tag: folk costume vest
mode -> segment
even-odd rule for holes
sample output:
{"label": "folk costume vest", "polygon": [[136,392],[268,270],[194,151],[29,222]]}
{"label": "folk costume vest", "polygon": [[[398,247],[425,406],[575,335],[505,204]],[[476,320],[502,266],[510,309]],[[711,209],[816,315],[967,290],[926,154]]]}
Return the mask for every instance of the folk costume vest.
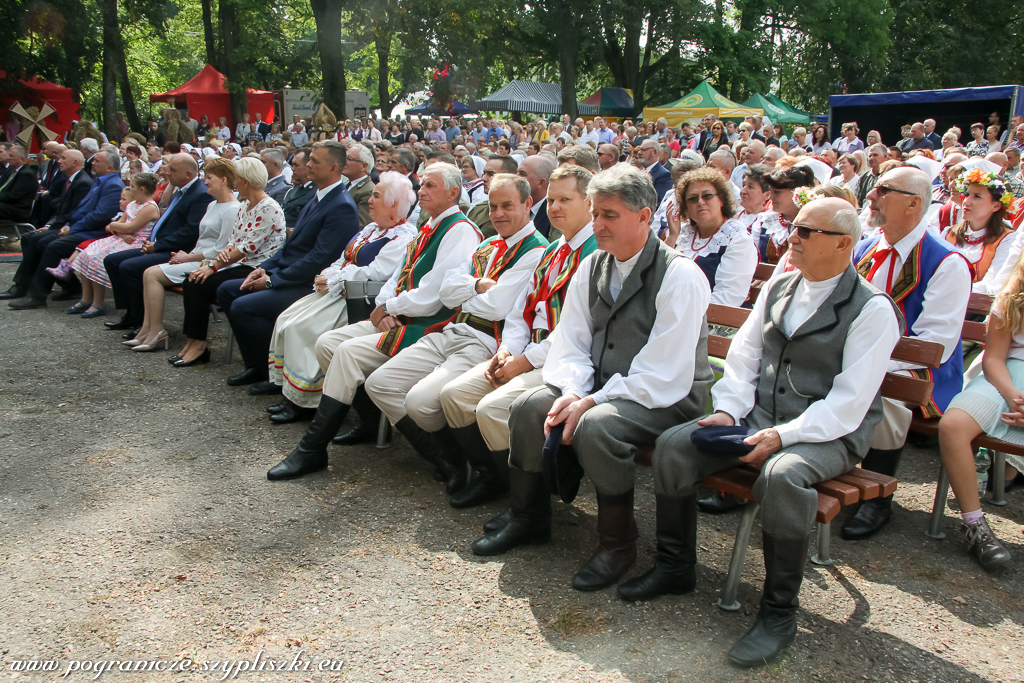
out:
{"label": "folk costume vest", "polygon": [[[416,237],[408,244],[406,254],[399,272],[396,289],[396,295],[416,288],[421,279],[433,269],[440,243],[447,232],[458,223],[464,222],[477,229],[462,212],[457,212],[442,220],[433,230],[429,229],[429,223],[425,224]],[[446,319],[452,315],[452,310],[442,306],[438,312],[429,316],[410,318],[403,315],[400,319],[401,325],[381,335],[376,346],[382,352],[392,357],[413,344],[424,335],[429,326]]]}
{"label": "folk costume vest", "polygon": [[[980,258],[977,262],[971,263],[968,258],[971,269],[973,282],[979,282],[984,278],[989,269],[997,251],[1003,240],[1014,234],[1008,227],[998,239],[983,246],[983,250]],[[946,234],[946,240],[955,250],[956,246],[956,238],[951,232]]]}
{"label": "folk costume vest", "polygon": [[[914,325],[921,313],[928,284],[939,266],[947,257],[962,258],[960,254],[926,231],[923,238],[912,250],[899,273],[894,276],[889,294],[903,315],[906,323],[906,336],[916,336]],[[941,416],[954,396],[963,389],[963,364],[962,341],[958,340],[953,353],[937,370],[923,369],[910,371],[914,376],[932,381],[934,385],[930,402],[921,408],[923,415],[928,418]],[[854,251],[854,263],[858,272],[867,279],[881,234],[859,242]]]}
{"label": "folk costume vest", "polygon": [[[763,346],[754,407],[744,422],[755,429],[764,429],[789,422],[803,414],[812,403],[823,400],[832,389],[835,379],[843,371],[843,349],[850,328],[870,299],[877,296],[887,296],[860,277],[851,263],[842,276],[834,290],[809,317],[790,335],[786,334],[783,319],[802,276],[800,272],[785,273],[774,280],[765,295],[765,308],[761,323]],[[883,417],[880,386],[861,425],[854,431],[840,438],[851,454],[862,458],[869,449],[875,428]]]}
{"label": "folk costume vest", "polygon": [[[664,244],[652,230],[640,257],[625,281],[617,299],[613,299],[610,286],[615,268],[614,256],[599,250],[591,262],[591,276],[588,302],[593,326],[591,356],[594,369],[594,391],[598,391],[616,374],[628,377],[633,360],[647,344],[657,316],[656,299],[672,259],[684,257]],[[708,360],[707,343],[708,330],[706,314],[701,323],[701,332],[696,349],[681,349],[680,353],[695,353],[694,376],[690,391],[677,405],[686,414],[701,415],[707,403],[713,376]]]}
{"label": "folk costume vest", "polygon": [[[548,337],[558,323],[568,284],[575,273],[581,261],[597,249],[596,236],[592,235],[574,252],[567,242],[559,248],[557,242],[547,248],[534,275],[533,287],[527,298],[523,314],[524,319],[531,330],[531,342],[539,343]],[[545,306],[546,329],[533,327],[536,316],[536,308],[540,303]],[[556,274],[553,281],[548,277],[553,268]]]}

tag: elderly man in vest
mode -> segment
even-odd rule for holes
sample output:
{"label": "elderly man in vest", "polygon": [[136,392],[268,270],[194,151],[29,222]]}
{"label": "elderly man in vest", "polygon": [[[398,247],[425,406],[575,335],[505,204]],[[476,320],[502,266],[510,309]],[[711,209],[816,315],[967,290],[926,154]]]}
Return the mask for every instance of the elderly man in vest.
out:
{"label": "elderly man in vest", "polygon": [[530,187],[526,179],[510,174],[497,174],[492,181],[488,198],[491,221],[498,234],[484,241],[459,269],[450,272],[441,287],[440,298],[443,305],[457,312],[447,320],[429,328],[428,334],[376,370],[365,382],[366,392],[392,423],[397,425],[415,449],[429,461],[442,460],[458,465],[460,476],[447,482],[448,494],[457,494],[452,506],[459,507],[457,495],[465,485],[466,461],[479,441],[465,438],[465,432],[455,433],[448,425],[441,403],[441,390],[450,382],[492,357],[496,352],[506,316],[513,312],[516,303],[532,284],[534,273],[548,245],[530,219]]}
{"label": "elderly man in vest", "polygon": [[[508,491],[509,419],[511,403],[526,391],[543,385],[542,369],[550,347],[550,333],[556,326],[567,286],[581,261],[596,249],[586,190],[593,175],[580,166],[557,167],[550,177],[546,196],[550,223],[561,232],[561,237],[548,247],[534,273],[530,285],[519,297],[512,312],[506,317],[499,347],[493,356],[447,384],[441,391],[440,399],[446,421],[477,475],[465,489],[452,496],[450,503],[454,508],[467,508],[484,503]],[[485,530],[497,530],[496,521],[485,524]],[[506,514],[497,519],[503,524],[509,519]]]}
{"label": "elderly man in vest", "polygon": [[[933,381],[932,401],[921,409],[925,417],[941,416],[951,399],[963,389],[963,362],[961,332],[972,287],[972,277],[967,261],[947,243],[928,231],[927,212],[931,199],[931,183],[924,172],[911,166],[893,169],[881,176],[867,197],[869,213],[868,224],[880,229],[877,235],[858,243],[854,253],[854,262],[859,272],[875,287],[891,296],[906,317],[906,335],[942,344],[942,365],[934,371],[896,361],[890,362],[889,371],[901,372]],[[901,403],[885,399],[884,416],[862,465],[866,469],[895,477],[913,413]],[[865,538],[880,530],[891,518],[892,495],[865,501],[841,528],[842,537],[853,540]]]}
{"label": "elderly man in vest", "polygon": [[663,244],[648,225],[658,200],[650,175],[624,163],[596,175],[587,189],[592,203],[593,228],[599,250],[584,259],[571,281],[543,370],[545,385],[521,395],[512,406],[510,422],[511,518],[503,528],[472,543],[475,554],[497,555],[523,543],[542,543],[550,538],[550,498],[543,474],[543,452],[547,435],[555,428],[562,429],[562,444],[571,446],[597,491],[599,546],[591,559],[576,573],[572,585],[579,590],[599,590],[614,584],[635,563],[637,532],[633,512],[635,457],[638,449],[652,445],[664,430],[703,415],[713,375],[708,363],[706,311],[710,301],[710,285],[695,264]]}
{"label": "elderly man in vest", "polygon": [[745,462],[763,468],[754,486],[755,501],[761,506],[766,577],[759,613],[753,627],[729,651],[729,661],[741,666],[754,666],[771,660],[795,638],[799,590],[818,498],[813,486],[852,469],[867,452],[882,412],[880,389],[892,350],[900,338],[901,326],[892,301],[859,276],[850,259],[861,232],[858,216],[843,199],[827,198],[813,201],[799,211],[790,239],[791,262],[797,271],[777,274],[765,286],[727,354],[724,377],[712,388],[714,414],[668,431],[658,440],[652,461],[657,502],[657,560],[652,570],[619,586],[619,595],[628,600],[647,600],[666,593],[681,594],[695,590],[697,554],[697,488],[704,476]]}
{"label": "elderly man in vest", "polygon": [[[431,217],[408,247],[404,262],[381,290],[375,301],[377,305],[369,320],[348,325],[321,335],[316,344],[316,354],[325,374],[322,399],[309,428],[297,447],[280,463],[269,470],[266,477],[271,480],[292,479],[327,468],[327,446],[338,431],[350,408],[354,407],[361,420],[363,432],[374,425],[381,414],[362,388],[366,378],[400,351],[412,345],[425,334],[427,327],[450,317],[453,312],[440,301],[441,285],[448,270],[462,267],[480,243],[480,236],[475,226],[460,212],[456,203],[462,190],[462,176],[458,169],[448,164],[436,164],[424,172],[418,193],[420,205]],[[435,462],[446,478],[456,477],[455,467]],[[349,442],[358,442],[362,434],[338,437]]]}

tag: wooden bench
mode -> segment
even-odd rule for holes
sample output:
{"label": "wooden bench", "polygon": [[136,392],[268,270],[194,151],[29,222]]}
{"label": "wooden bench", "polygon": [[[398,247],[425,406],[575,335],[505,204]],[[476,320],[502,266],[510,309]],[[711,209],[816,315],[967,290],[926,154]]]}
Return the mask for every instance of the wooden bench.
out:
{"label": "wooden bench", "polygon": [[[972,441],[972,449],[986,448],[993,452],[992,473],[992,492],[987,501],[993,505],[1005,506],[1005,455],[1009,453],[1015,455],[1024,456],[1024,447],[987,436],[983,434]],[[926,535],[935,539],[942,539],[946,535],[940,529],[948,496],[949,486],[948,476],[941,463],[932,510]],[[939,418],[926,419],[915,412],[911,425],[911,432],[937,437]],[[971,295],[967,310],[968,314],[988,316],[994,297],[975,293]],[[965,320],[961,334],[964,340],[981,343],[985,342],[985,323],[976,321]]]}
{"label": "wooden bench", "polygon": [[[895,493],[897,479],[858,468],[854,469],[840,476],[820,483],[814,487],[818,491],[817,528],[817,553],[810,558],[816,564],[824,566],[832,564],[830,553],[831,523],[843,506]],[[750,534],[759,507],[754,499],[753,487],[760,470],[747,464],[721,471],[704,479],[702,484],[747,500],[738,527],[725,588],[718,603],[723,610],[733,611],[741,607],[736,598]],[[933,384],[926,380],[888,373],[882,383],[882,395],[915,406],[924,405],[930,398]],[[891,354],[893,359],[937,369],[941,362],[942,348],[939,344],[904,336]],[[707,315],[709,325],[740,327],[751,311],[746,309],[710,304]],[[708,355],[725,358],[731,341],[728,337],[718,335],[708,335]],[[650,451],[646,451],[638,458],[638,462],[649,464]]]}

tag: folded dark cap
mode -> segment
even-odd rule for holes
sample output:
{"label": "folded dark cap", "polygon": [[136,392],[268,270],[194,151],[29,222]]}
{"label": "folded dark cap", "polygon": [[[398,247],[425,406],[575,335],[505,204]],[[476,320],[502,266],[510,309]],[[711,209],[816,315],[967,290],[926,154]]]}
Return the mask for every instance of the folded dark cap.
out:
{"label": "folded dark cap", "polygon": [[729,457],[739,457],[749,454],[756,447],[743,443],[745,439],[757,433],[756,429],[737,425],[735,426],[712,426],[700,428],[691,433],[691,442],[705,455]]}

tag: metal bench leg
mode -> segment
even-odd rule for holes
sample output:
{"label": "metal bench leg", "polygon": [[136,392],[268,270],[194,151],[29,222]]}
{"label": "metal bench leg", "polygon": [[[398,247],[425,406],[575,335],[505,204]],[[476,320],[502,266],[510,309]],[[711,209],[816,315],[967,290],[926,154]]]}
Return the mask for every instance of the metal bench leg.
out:
{"label": "metal bench leg", "polygon": [[214,323],[220,323],[221,319],[218,313],[216,305],[211,305],[211,309],[212,319]]}
{"label": "metal bench leg", "polygon": [[830,556],[830,522],[817,524],[817,554],[811,556],[811,562],[818,566],[829,566],[834,563]]}
{"label": "metal bench leg", "polygon": [[725,587],[718,602],[718,606],[725,611],[734,611],[739,610],[741,606],[736,597],[741,577],[750,535],[759,506],[755,501],[750,501],[745,505],[737,531],[730,565]]}
{"label": "metal bench leg", "polygon": [[988,498],[988,502],[993,505],[1002,506],[1008,505],[1005,496],[1005,454],[1001,452],[993,452],[992,475],[992,491]]}
{"label": "metal bench leg", "polygon": [[944,467],[940,465],[940,472],[928,528],[925,533],[928,537],[938,540],[945,538],[945,533],[940,528],[946,505],[949,488],[949,482],[947,473]]}
{"label": "metal bench leg", "polygon": [[379,424],[376,444],[376,448],[381,449],[386,449],[390,447],[391,443],[391,426],[387,416],[382,413]]}
{"label": "metal bench leg", "polygon": [[233,329],[229,324],[228,330],[227,347],[227,351],[226,364],[229,365],[232,363],[234,346],[234,338]]}

